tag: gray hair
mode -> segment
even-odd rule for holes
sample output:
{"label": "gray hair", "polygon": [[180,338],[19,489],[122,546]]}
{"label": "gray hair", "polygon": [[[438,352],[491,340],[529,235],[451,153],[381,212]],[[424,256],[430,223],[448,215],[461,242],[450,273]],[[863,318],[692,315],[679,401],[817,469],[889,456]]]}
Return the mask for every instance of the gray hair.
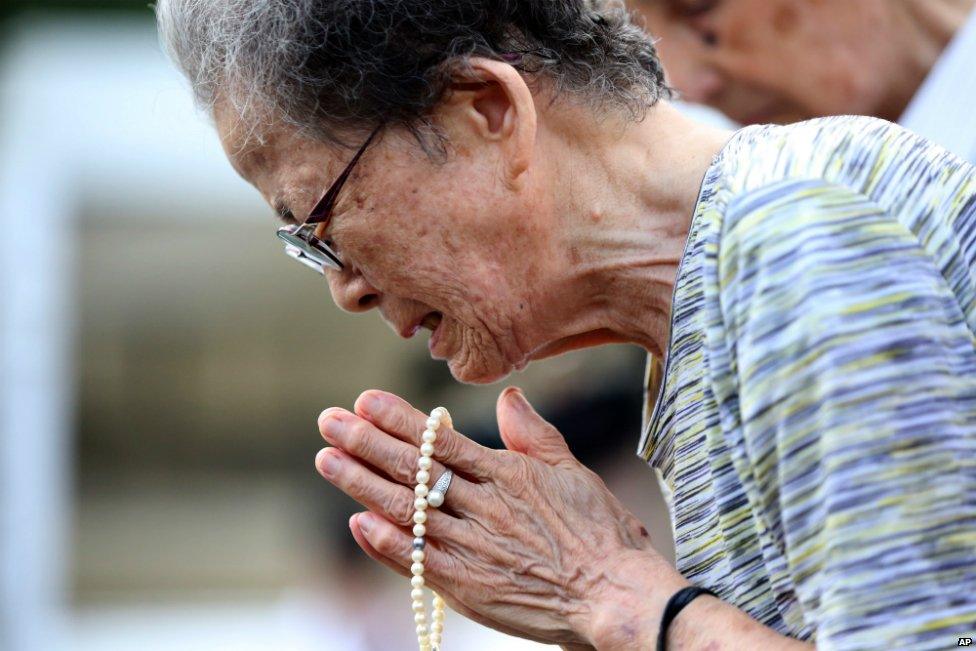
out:
{"label": "gray hair", "polygon": [[231,106],[239,118],[260,134],[259,124],[280,119],[316,139],[343,144],[345,135],[364,132],[384,123],[408,128],[424,144],[423,134],[432,132],[429,114],[448,88],[451,77],[471,55],[507,60],[529,78],[537,75],[550,81],[556,92],[570,91],[599,107],[615,105],[639,120],[659,98],[671,96],[653,42],[632,21],[620,2],[613,0],[159,0],[156,11],[162,43],[191,82],[197,102],[211,113],[218,102]]}

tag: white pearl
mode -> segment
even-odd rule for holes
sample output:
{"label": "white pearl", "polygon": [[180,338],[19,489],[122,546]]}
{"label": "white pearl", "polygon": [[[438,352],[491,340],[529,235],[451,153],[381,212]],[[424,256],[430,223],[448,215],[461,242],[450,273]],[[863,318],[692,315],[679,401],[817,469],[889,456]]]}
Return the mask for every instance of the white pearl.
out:
{"label": "white pearl", "polygon": [[439,428],[440,424],[440,418],[432,416],[426,420],[426,426],[428,430],[435,431]]}
{"label": "white pearl", "polygon": [[412,602],[412,609],[416,612],[421,612],[425,610],[425,605],[422,599],[417,599]]}
{"label": "white pearl", "polygon": [[426,626],[422,624],[418,624],[417,628],[416,626],[416,631],[418,635],[423,635],[427,633],[427,628]]}
{"label": "white pearl", "polygon": [[425,553],[421,550],[413,550],[411,557],[414,562],[423,562],[425,559]]}
{"label": "white pearl", "polygon": [[441,420],[449,416],[447,410],[442,406],[438,406],[431,412],[431,416]]}
{"label": "white pearl", "polygon": [[416,524],[424,524],[427,519],[427,514],[423,511],[418,511],[414,513],[413,520]]}
{"label": "white pearl", "polygon": [[435,431],[425,430],[422,435],[422,441],[425,443],[433,443],[437,440],[437,435]]}
{"label": "white pearl", "polygon": [[430,443],[424,443],[420,446],[420,454],[426,457],[431,457],[434,453],[434,446]]}
{"label": "white pearl", "polygon": [[440,621],[434,621],[431,626],[432,632],[440,634],[443,630],[443,623]]}
{"label": "white pearl", "polygon": [[435,595],[433,599],[433,604],[435,608],[443,608],[446,604],[442,597]]}
{"label": "white pearl", "polygon": [[415,623],[420,624],[424,624],[426,621],[426,614],[422,612],[417,612],[414,616]]}
{"label": "white pearl", "polygon": [[416,475],[416,480],[418,484],[427,484],[430,478],[429,471],[424,469],[418,471]]}
{"label": "white pearl", "polygon": [[423,604],[422,600],[424,596],[424,591],[419,588],[414,588],[411,592],[411,596],[415,603],[420,602],[422,606]]}
{"label": "white pearl", "polygon": [[415,536],[419,537],[423,537],[426,533],[426,527],[422,524],[416,524],[413,528],[413,532]]}
{"label": "white pearl", "polygon": [[418,484],[415,489],[415,493],[417,497],[421,498],[426,497],[429,491],[428,487],[424,484]]}
{"label": "white pearl", "polygon": [[415,589],[419,589],[423,587],[425,582],[423,577],[418,575],[412,576],[411,583]]}
{"label": "white pearl", "polygon": [[428,505],[428,501],[422,497],[418,497],[415,501],[414,507],[416,511],[423,511],[427,509]]}
{"label": "white pearl", "polygon": [[[418,459],[418,467],[423,470],[428,470],[432,467],[432,462],[431,457],[423,456]],[[426,483],[425,481],[421,483]]]}
{"label": "white pearl", "polygon": [[432,507],[436,508],[440,507],[443,503],[444,499],[444,494],[441,492],[436,490],[430,492],[427,497],[427,503]]}

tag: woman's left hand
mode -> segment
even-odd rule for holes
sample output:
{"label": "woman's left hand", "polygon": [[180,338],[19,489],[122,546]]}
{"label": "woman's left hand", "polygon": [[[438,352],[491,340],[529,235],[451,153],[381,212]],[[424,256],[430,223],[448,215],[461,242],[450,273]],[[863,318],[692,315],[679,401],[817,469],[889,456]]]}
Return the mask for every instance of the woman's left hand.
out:
{"label": "woman's left hand", "polygon": [[[617,628],[625,629],[636,614],[635,599],[644,613],[659,613],[670,594],[688,583],[651,546],[650,536],[638,520],[611,494],[600,478],[574,458],[560,433],[536,413],[519,390],[509,388],[500,395],[497,408],[499,429],[507,450],[486,449],[444,425],[438,432],[430,484],[448,467],[456,473],[441,509],[427,508],[425,579],[456,611],[497,630],[550,644],[589,645],[612,649]],[[359,397],[353,413],[339,408],[328,409],[318,418],[322,436],[335,447],[320,451],[315,465],[326,478],[370,510],[352,517],[349,525],[356,540],[368,555],[406,576],[410,576],[415,479],[420,439],[427,417],[395,395],[370,390]]]}

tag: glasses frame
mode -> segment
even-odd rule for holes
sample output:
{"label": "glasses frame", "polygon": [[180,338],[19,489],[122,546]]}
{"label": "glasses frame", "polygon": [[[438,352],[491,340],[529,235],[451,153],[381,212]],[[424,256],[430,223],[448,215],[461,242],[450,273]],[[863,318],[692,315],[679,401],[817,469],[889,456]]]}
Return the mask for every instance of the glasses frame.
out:
{"label": "glasses frame", "polygon": [[341,272],[344,267],[337,253],[328,241],[319,238],[315,235],[318,225],[329,222],[339,193],[359,160],[384,125],[379,125],[372,132],[343,170],[311,210],[303,223],[283,226],[276,230],[277,237],[285,242],[285,254],[323,275],[327,267]]}

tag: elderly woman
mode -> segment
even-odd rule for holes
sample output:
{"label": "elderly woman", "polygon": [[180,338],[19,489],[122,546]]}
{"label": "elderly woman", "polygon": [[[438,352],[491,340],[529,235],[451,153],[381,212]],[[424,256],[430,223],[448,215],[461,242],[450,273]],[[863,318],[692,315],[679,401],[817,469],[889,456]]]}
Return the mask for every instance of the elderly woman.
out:
{"label": "elderly woman", "polygon": [[[441,433],[431,477],[456,472],[442,508],[428,510],[427,581],[459,612],[503,632],[574,648],[648,649],[660,638],[674,649],[874,648],[942,648],[976,632],[976,173],[958,158],[886,122],[868,118],[833,118],[787,126],[750,127],[732,134],[695,124],[670,107],[654,47],[614,4],[579,0],[164,0],[157,6],[163,38],[214,120],[231,164],[275,207],[292,255],[325,274],[336,304],[353,313],[375,309],[405,339],[428,327],[430,351],[463,382],[494,382],[532,361],[587,346],[631,341],[667,364],[639,449],[667,490],[676,538],[677,568],[656,554],[643,527],[570,452],[560,434],[537,415],[518,390],[504,390],[498,401],[498,425],[507,450],[486,450],[452,429]],[[352,534],[368,555],[409,576],[414,473],[426,416],[394,395],[368,390],[350,410],[327,408],[317,423],[329,446],[315,458],[320,473],[368,508],[350,521]],[[687,604],[691,583],[712,590]]]}

